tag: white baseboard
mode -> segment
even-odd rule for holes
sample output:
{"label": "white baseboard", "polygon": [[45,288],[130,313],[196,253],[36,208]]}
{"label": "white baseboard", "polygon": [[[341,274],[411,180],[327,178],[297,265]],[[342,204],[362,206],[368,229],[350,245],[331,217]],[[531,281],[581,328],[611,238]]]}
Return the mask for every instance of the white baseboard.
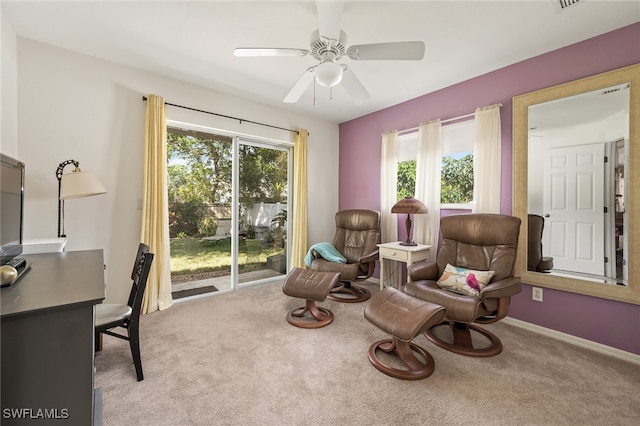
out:
{"label": "white baseboard", "polygon": [[640,355],[635,354],[595,342],[591,341],[568,334],[537,325],[513,318],[505,317],[502,321],[508,324],[556,339],[590,350],[607,355],[639,365],[640,365]]}

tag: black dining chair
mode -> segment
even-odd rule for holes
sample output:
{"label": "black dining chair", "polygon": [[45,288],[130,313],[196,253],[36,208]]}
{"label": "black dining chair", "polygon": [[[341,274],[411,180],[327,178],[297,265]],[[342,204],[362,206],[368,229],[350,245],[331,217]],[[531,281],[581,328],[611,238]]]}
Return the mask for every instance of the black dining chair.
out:
{"label": "black dining chair", "polygon": [[[144,380],[140,353],[139,330],[139,323],[142,301],[150,269],[154,256],[147,245],[140,243],[138,249],[131,277],[133,281],[132,286],[127,304],[96,304],[95,325],[95,351],[101,350],[101,334],[105,334],[129,341],[138,382]],[[127,334],[121,334],[111,330],[117,327],[127,329]]]}

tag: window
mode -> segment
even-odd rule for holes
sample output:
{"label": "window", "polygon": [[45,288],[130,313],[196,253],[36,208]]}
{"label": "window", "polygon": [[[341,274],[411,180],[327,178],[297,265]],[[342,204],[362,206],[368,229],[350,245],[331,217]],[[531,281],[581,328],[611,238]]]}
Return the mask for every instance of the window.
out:
{"label": "window", "polygon": [[[473,167],[474,121],[470,120],[462,123],[453,124],[442,127],[442,138],[443,150],[441,180],[441,208],[469,208],[473,201]],[[415,192],[416,163],[418,139],[418,132],[398,137],[399,144],[398,157],[398,183],[397,194],[398,200],[407,196],[413,196]]]}

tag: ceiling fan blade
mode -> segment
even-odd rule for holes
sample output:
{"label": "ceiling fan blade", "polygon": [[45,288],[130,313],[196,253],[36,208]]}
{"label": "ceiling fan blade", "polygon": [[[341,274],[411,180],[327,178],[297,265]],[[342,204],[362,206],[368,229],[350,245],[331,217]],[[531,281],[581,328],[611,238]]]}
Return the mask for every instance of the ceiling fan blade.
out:
{"label": "ceiling fan blade", "polygon": [[328,39],[337,41],[340,39],[340,35],[344,6],[344,2],[340,1],[329,1],[317,0],[317,9],[319,25],[319,30],[320,36]]}
{"label": "ceiling fan blade", "polygon": [[308,68],[305,72],[298,80],[283,100],[283,102],[288,103],[296,103],[300,98],[304,92],[313,81],[315,77],[314,72],[315,66]]}
{"label": "ceiling fan blade", "polygon": [[350,46],[347,50],[347,54],[351,59],[358,60],[420,60],[424,58],[425,48],[424,42],[420,41],[409,41],[407,42],[397,42],[370,44],[356,45]]}
{"label": "ceiling fan blade", "polygon": [[309,50],[302,49],[288,48],[236,48],[234,51],[234,55],[237,57],[272,57],[276,56],[281,57],[292,57],[305,56],[310,53]]}
{"label": "ceiling fan blade", "polygon": [[343,74],[342,78],[341,83],[344,88],[351,97],[357,101],[367,100],[370,96],[368,92],[357,77],[350,68],[343,64]]}

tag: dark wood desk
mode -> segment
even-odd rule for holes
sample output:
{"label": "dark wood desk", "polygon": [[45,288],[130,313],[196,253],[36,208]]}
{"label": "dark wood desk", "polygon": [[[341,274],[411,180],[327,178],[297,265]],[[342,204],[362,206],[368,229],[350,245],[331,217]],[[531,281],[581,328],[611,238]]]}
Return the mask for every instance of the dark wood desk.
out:
{"label": "dark wood desk", "polygon": [[16,424],[41,424],[92,425],[94,420],[94,306],[105,298],[104,265],[102,250],[93,250],[30,255],[24,256],[32,267],[13,286],[1,288],[1,404],[0,421],[3,425]]}

